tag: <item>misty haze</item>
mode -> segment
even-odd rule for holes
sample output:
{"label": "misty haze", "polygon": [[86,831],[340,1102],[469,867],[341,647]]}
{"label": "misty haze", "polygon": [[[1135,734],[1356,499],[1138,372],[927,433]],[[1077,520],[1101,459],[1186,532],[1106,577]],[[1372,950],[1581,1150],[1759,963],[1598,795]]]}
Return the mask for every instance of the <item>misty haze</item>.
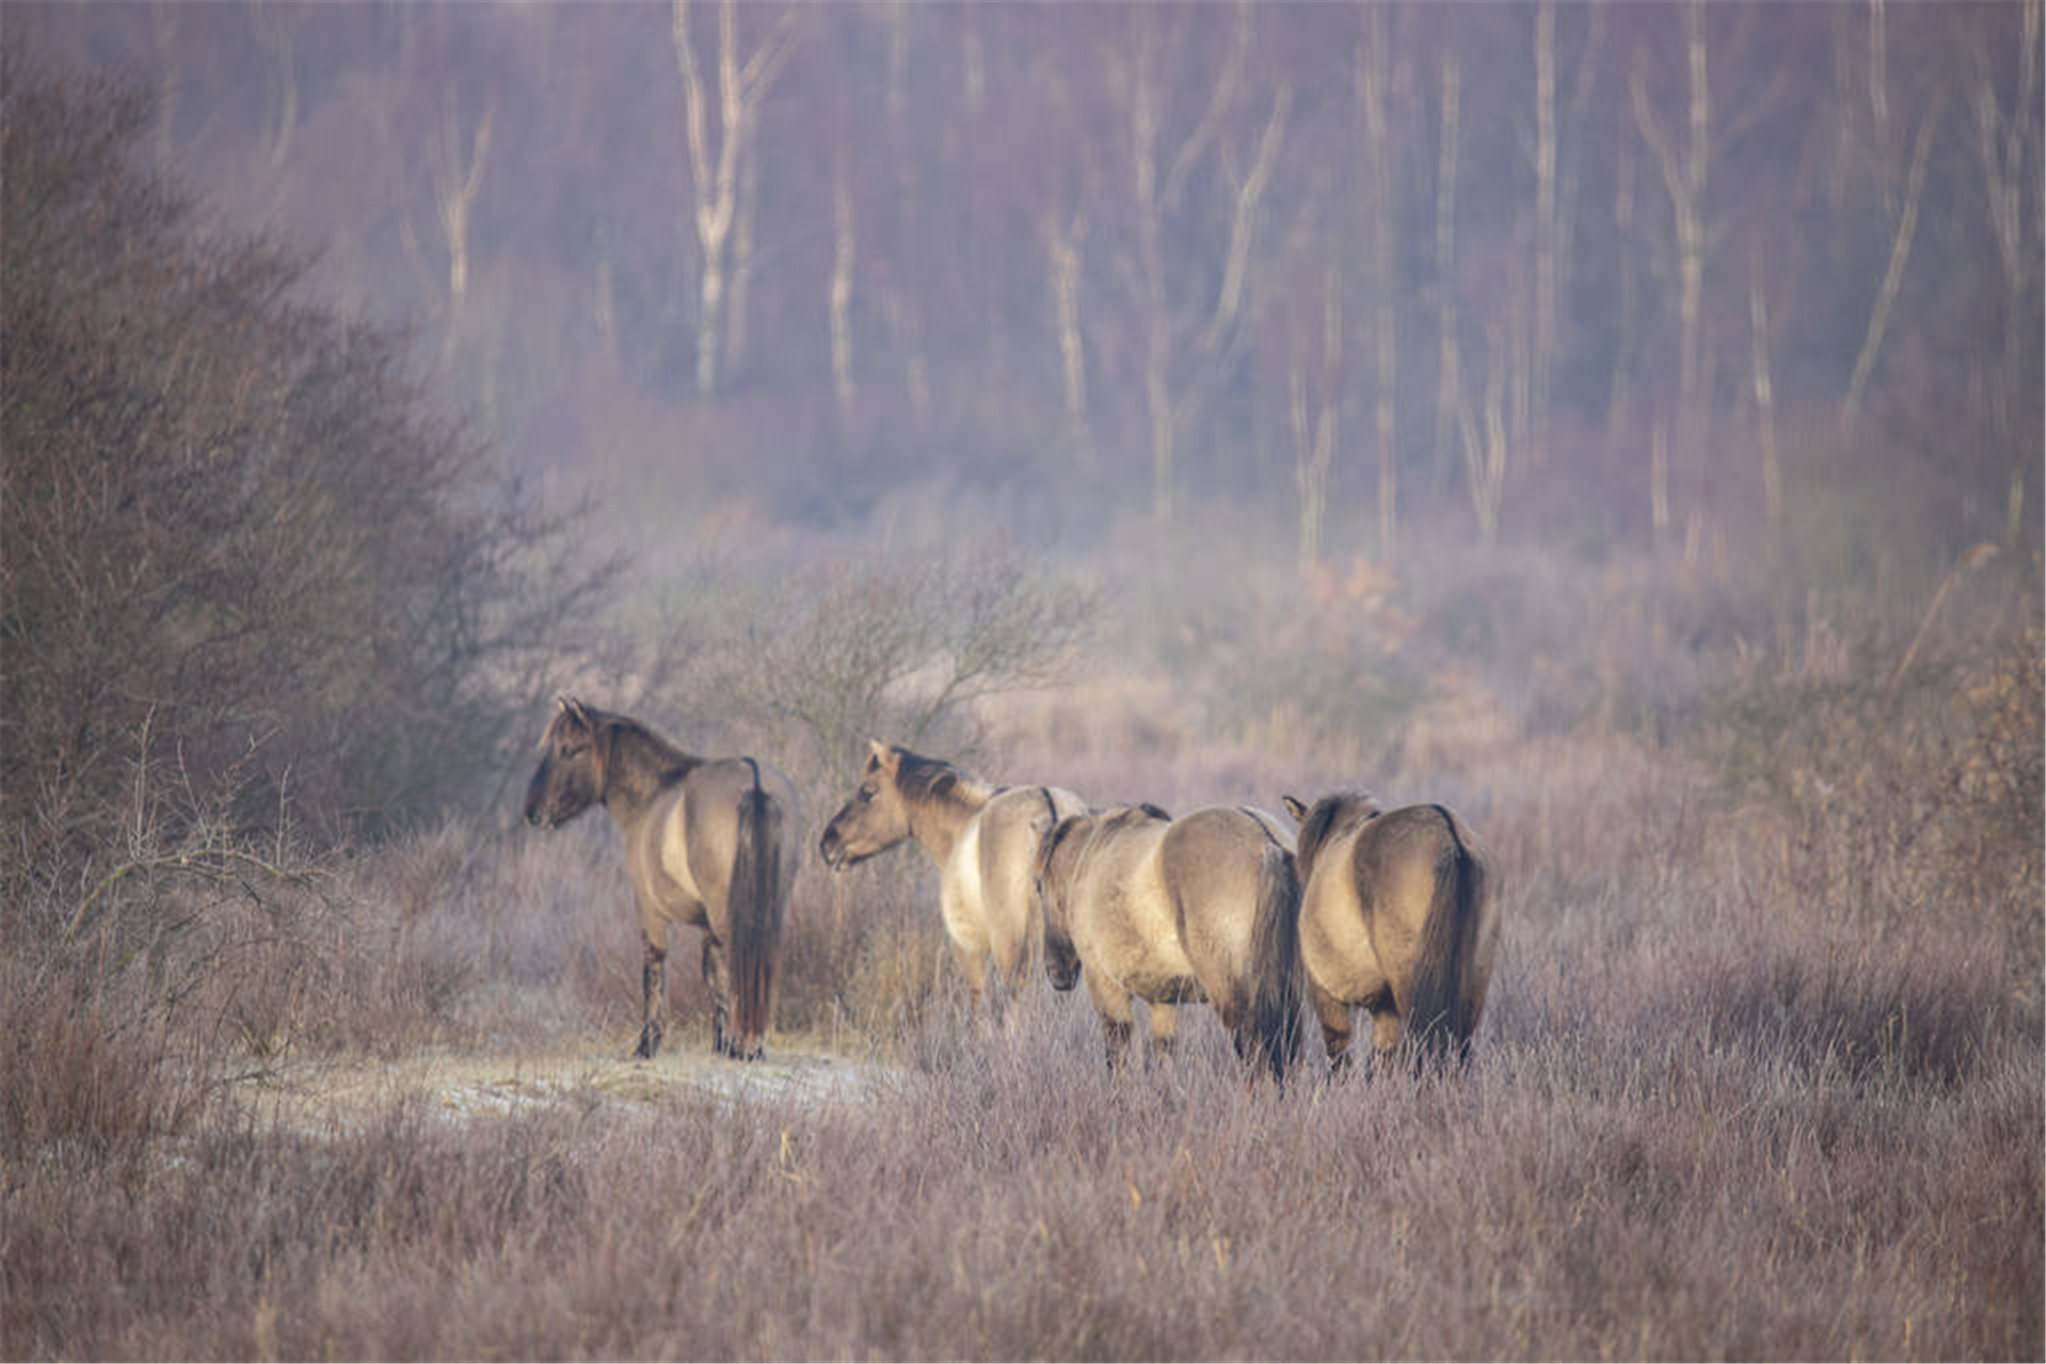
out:
{"label": "misty haze", "polygon": [[[2046,906],[2041,3],[2010,3],[665,3],[155,3],[7,5],[0,161],[0,1356],[13,1357],[1412,1358],[2039,1358],[2046,1349]],[[1413,896],[1374,826],[1428,831]]]}

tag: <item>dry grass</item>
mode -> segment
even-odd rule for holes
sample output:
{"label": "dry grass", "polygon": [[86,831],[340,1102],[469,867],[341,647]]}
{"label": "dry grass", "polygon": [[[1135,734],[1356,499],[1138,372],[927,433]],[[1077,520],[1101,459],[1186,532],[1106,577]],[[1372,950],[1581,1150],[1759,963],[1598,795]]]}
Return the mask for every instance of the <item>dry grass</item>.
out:
{"label": "dry grass", "polygon": [[[1063,727],[1059,699],[1002,713],[1018,773],[1180,803],[1365,781],[1391,799],[1449,799],[1479,825],[1507,872],[1507,943],[1471,1071],[1453,1079],[1247,1084],[1199,1009],[1172,1061],[1110,1077],[1087,1001],[1038,987],[1000,1030],[967,1022],[937,924],[931,876],[907,849],[836,880],[806,872],[794,906],[780,1017],[804,1042],[870,1058],[884,1078],[827,1096],[611,1085],[592,1077],[629,1048],[637,1006],[636,953],[614,835],[601,825],[499,842],[457,823],[365,858],[246,953],[206,1002],[122,1012],[148,992],[141,963],[111,977],[17,950],[0,1001],[0,1351],[11,1357],[1460,1358],[2039,1358],[2042,1352],[2040,689],[2037,634],[1942,635],[1893,694],[1792,643],[1716,651],[1709,642],[1651,647],[1587,696],[1538,680],[1489,741],[1390,754],[1378,773],[1275,750],[1271,716],[1245,713],[1232,734],[1202,697],[1161,715],[1153,688],[1108,676],[1099,694],[1149,708],[1149,731]],[[426,1051],[569,1058],[545,1102],[464,1117],[412,1096],[282,1125],[259,1120],[219,1074],[256,1068],[319,1093],[321,1059],[362,1064]],[[676,969],[674,1047],[702,1052],[704,1004],[688,970]],[[202,1020],[255,1013],[268,980],[276,1028],[207,1034]],[[1865,630],[1866,662],[1897,658],[1899,628]],[[1426,632],[1407,644],[1416,676],[1431,671]]]}

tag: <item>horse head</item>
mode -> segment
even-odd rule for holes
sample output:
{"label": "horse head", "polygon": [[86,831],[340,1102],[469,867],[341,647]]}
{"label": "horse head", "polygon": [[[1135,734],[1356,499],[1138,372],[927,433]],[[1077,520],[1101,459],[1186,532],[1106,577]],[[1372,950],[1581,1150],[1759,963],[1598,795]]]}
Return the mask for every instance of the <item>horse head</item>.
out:
{"label": "horse head", "polygon": [[871,753],[857,789],[828,822],[819,842],[819,853],[828,866],[839,871],[888,849],[910,835],[909,808],[900,781],[905,761],[915,760],[915,755],[878,741],[870,740]]}
{"label": "horse head", "polygon": [[594,711],[572,697],[558,696],[556,712],[541,739],[541,758],[529,784],[523,810],[527,822],[550,829],[568,821],[603,799],[605,749],[610,735],[601,712]]}

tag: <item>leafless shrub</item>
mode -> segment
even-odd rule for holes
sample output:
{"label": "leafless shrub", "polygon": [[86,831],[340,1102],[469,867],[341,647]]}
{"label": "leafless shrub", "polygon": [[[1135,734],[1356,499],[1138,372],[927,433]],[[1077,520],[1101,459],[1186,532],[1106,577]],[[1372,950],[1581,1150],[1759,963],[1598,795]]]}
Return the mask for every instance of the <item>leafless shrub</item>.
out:
{"label": "leafless shrub", "polygon": [[107,872],[100,850],[119,839],[134,770],[175,770],[208,808],[229,800],[236,827],[264,827],[284,807],[326,835],[384,827],[469,793],[513,741],[507,715],[527,697],[522,671],[540,626],[565,621],[590,579],[558,571],[564,531],[488,475],[479,445],[438,413],[404,368],[401,336],[348,324],[299,296],[300,261],[275,242],[210,233],[195,202],[129,162],[149,108],[132,89],[54,75],[10,43],[0,113],[6,169],[0,226],[7,345],[0,361],[8,494],[0,505],[0,632],[8,653],[0,711],[0,833],[8,849],[7,903]]}
{"label": "leafless shrub", "polygon": [[707,566],[685,588],[689,602],[657,628],[661,645],[648,665],[647,706],[701,724],[720,725],[789,768],[805,791],[833,803],[866,756],[866,739],[876,737],[969,760],[985,755],[978,703],[1003,692],[1048,686],[1064,680],[1095,616],[1093,597],[1027,560],[996,548],[974,553],[829,558],[793,575],[766,582]]}

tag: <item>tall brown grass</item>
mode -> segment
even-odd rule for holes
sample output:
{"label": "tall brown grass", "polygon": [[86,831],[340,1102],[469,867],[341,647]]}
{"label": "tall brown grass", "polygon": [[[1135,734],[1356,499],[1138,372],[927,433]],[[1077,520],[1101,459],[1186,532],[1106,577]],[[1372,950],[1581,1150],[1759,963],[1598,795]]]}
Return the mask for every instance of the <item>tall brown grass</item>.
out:
{"label": "tall brown grass", "polygon": [[[1108,1074],[1087,1002],[1034,987],[999,1027],[967,1018],[937,922],[933,878],[907,849],[834,880],[806,869],[792,914],[780,1013],[785,1032],[867,1058],[866,1081],[825,1095],[677,1091],[629,1100],[570,1076],[557,1102],[476,1118],[415,1098],[309,1125],[256,1119],[239,1072],[316,1087],[320,1061],[423,1050],[623,1057],[637,1011],[636,948],[614,834],[594,820],[543,841],[454,822],[335,869],[315,903],[260,885],[236,909],[273,926],[175,1010],[151,994],[147,952],[113,975],[82,958],[12,950],[0,1002],[0,1347],[10,1357],[1399,1358],[1440,1357],[2040,1358],[2042,1337],[2041,677],[2033,589],[2013,577],[2017,618],[1950,620],[1893,690],[1884,686],[1916,624],[1911,613],[1794,621],[1799,608],[1688,589],[1634,605],[1611,637],[1509,686],[1514,639],[1597,617],[1617,581],[1522,611],[1409,596],[1423,627],[1396,646],[1428,691],[1344,755],[1280,749],[1279,696],[1222,709],[1192,676],[1175,701],[1116,672],[1054,701],[994,713],[1019,777],[1066,777],[1094,795],[1256,801],[1339,783],[1459,805],[1491,843],[1505,874],[1505,949],[1466,1074],[1270,1084],[1245,1079],[1214,1020],[1190,1008],[1176,1056]],[[1494,713],[1489,729],[1419,749],[1398,734],[1447,695]],[[701,1051],[704,1000],[676,970],[677,1047]],[[1142,706],[1144,724],[1063,726],[1064,705]],[[1443,663],[1480,632],[1500,664],[1458,672]],[[1210,613],[1208,631],[1252,628]]]}

